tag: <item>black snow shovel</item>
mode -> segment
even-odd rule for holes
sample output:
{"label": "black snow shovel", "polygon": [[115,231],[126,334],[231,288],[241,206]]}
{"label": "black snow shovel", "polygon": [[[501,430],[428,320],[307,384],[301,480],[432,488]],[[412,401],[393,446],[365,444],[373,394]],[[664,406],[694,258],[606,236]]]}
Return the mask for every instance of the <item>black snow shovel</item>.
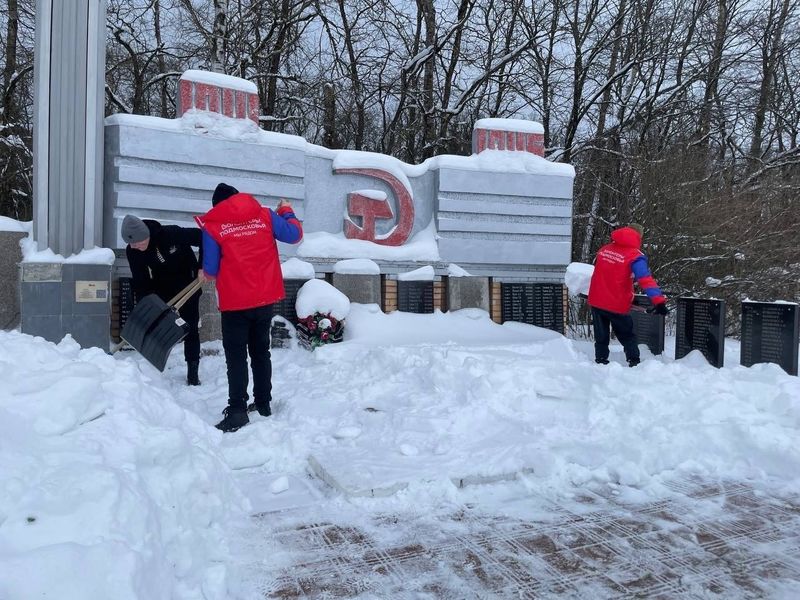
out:
{"label": "black snow shovel", "polygon": [[120,335],[123,341],[134,348],[149,362],[160,371],[163,372],[169,355],[173,347],[184,339],[189,332],[189,325],[180,317],[179,310],[187,300],[201,288],[203,281],[199,277],[166,303],[156,294],[150,294],[142,298],[132,310]]}

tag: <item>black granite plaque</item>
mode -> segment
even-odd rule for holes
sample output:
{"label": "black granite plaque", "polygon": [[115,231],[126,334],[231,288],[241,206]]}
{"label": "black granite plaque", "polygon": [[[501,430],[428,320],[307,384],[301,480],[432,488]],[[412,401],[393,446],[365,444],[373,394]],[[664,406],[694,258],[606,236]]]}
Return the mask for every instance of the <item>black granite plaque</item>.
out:
{"label": "black granite plaque", "polygon": [[130,314],[134,307],[135,302],[134,297],[131,277],[120,277],[118,282],[119,288],[118,304],[119,310],[119,327],[121,332],[124,327]]}
{"label": "black granite plaque", "polygon": [[564,333],[564,307],[563,286],[559,284],[511,283],[501,283],[501,309],[502,321],[513,321],[525,323]]}
{"label": "black granite plaque", "polygon": [[711,364],[719,369],[724,365],[724,350],[725,302],[721,300],[713,300],[690,298],[678,298],[677,303],[676,336],[675,356],[678,360],[697,348]]}
{"label": "black granite plaque", "polygon": [[654,356],[662,354],[664,350],[665,328],[665,321],[664,316],[646,312],[652,305],[646,295],[636,295],[634,298],[633,307],[630,314],[634,324],[634,332],[637,338],[639,344],[645,343]]}
{"label": "black granite plaque", "polygon": [[430,313],[434,313],[434,299],[433,292],[434,286],[433,281],[406,281],[398,280],[397,285],[397,303],[399,311],[424,314]]}
{"label": "black granite plaque", "polygon": [[297,324],[298,320],[295,306],[298,292],[301,287],[305,284],[307,280],[301,279],[285,279],[283,280],[286,295],[284,299],[278,302],[273,305],[273,314],[282,316],[288,321],[293,324]]}
{"label": "black granite plaque", "polygon": [[779,365],[790,375],[798,376],[798,344],[800,344],[800,307],[796,304],[756,302],[742,302],[741,352],[740,363],[745,366],[751,366],[758,363],[774,363]]}

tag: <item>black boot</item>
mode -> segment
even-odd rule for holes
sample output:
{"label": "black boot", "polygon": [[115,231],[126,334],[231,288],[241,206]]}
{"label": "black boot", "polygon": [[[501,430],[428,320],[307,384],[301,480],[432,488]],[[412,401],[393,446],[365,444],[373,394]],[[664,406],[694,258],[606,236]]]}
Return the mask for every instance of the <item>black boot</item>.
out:
{"label": "black boot", "polygon": [[228,407],[223,412],[225,418],[215,426],[223,432],[234,432],[249,423],[249,418],[246,410],[241,410],[235,411]]}
{"label": "black boot", "polygon": [[629,367],[635,367],[640,364],[640,359],[636,358],[637,359],[630,359],[626,362],[628,362]]}
{"label": "black boot", "polygon": [[249,404],[246,411],[251,412],[258,411],[259,414],[264,417],[268,417],[272,415],[271,414],[270,401],[264,402],[255,401],[255,402]]}
{"label": "black boot", "polygon": [[199,386],[200,382],[198,373],[199,367],[199,361],[189,361],[187,364],[187,384],[190,386]]}

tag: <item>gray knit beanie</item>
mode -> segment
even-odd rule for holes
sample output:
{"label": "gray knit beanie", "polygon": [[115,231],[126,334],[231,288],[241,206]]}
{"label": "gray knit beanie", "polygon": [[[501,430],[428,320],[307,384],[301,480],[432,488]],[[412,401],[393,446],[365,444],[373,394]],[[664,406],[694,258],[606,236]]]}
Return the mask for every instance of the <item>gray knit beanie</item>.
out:
{"label": "gray knit beanie", "polygon": [[126,215],[122,223],[121,234],[124,241],[128,244],[142,242],[150,237],[150,232],[146,224],[140,219],[133,215]]}

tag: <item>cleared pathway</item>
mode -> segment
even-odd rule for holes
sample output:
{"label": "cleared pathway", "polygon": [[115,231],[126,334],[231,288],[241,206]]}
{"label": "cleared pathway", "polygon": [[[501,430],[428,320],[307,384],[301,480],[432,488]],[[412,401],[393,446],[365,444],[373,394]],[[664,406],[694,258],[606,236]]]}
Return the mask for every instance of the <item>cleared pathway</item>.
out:
{"label": "cleared pathway", "polygon": [[447,508],[429,514],[387,511],[390,501],[373,512],[368,501],[357,506],[335,497],[307,506],[255,515],[247,544],[249,586],[262,598],[631,598],[800,598],[800,498],[788,499],[744,483],[685,480],[670,481],[664,500],[631,502],[609,485],[577,490],[570,498],[554,502],[522,485],[480,486],[465,494],[465,503],[446,501]]}

